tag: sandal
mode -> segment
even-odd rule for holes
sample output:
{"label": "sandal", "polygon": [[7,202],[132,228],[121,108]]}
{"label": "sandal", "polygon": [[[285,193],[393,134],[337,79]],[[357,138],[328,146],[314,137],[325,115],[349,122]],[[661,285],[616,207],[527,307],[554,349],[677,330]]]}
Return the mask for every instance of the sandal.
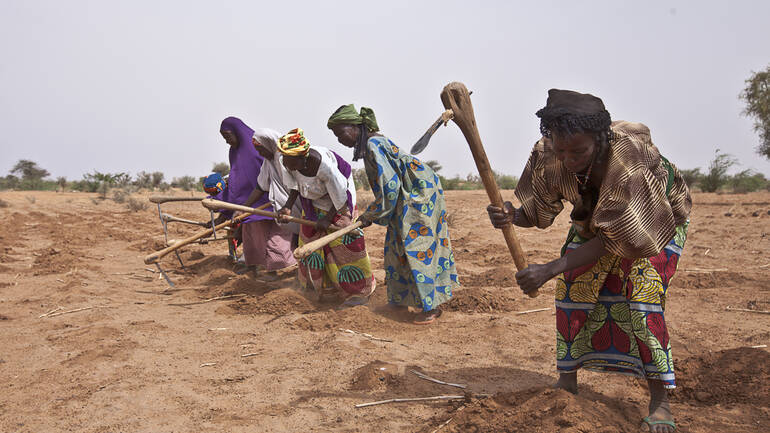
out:
{"label": "sandal", "polygon": [[666,425],[670,426],[674,428],[674,431],[678,431],[678,430],[674,421],[672,420],[650,420],[648,415],[641,420],[649,426],[647,427],[651,427],[655,425]]}
{"label": "sandal", "polygon": [[413,323],[419,325],[427,325],[432,323],[441,316],[442,310],[433,310],[426,312],[418,313],[417,317],[414,319]]}

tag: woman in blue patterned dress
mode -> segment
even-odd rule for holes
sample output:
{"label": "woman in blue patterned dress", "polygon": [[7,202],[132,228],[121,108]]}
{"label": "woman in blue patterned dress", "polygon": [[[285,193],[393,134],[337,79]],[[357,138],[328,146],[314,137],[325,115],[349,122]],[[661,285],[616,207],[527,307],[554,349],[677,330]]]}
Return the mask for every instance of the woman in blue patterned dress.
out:
{"label": "woman in blue patterned dress", "polygon": [[453,289],[458,285],[458,281],[447,223],[444,197],[439,178],[432,169],[416,158],[400,150],[391,140],[380,134],[374,113],[370,108],[362,107],[359,114],[352,104],[340,107],[330,118],[327,125],[334,133],[340,143],[354,149],[353,162],[363,158],[368,181],[376,198],[358,218],[366,226],[375,223],[387,227],[384,251],[384,262],[388,300],[393,308],[406,310],[410,306],[420,310],[413,321],[417,324],[429,324],[441,315],[441,310],[436,307],[451,299]]}

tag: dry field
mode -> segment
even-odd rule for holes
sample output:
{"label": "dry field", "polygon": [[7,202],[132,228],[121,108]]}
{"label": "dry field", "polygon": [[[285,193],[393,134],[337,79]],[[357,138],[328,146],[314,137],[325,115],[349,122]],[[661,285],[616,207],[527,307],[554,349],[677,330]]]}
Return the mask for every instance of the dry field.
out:
{"label": "dry field", "polygon": [[[162,245],[162,232],[155,207],[134,213],[111,201],[98,202],[90,193],[0,192],[7,205],[0,210],[0,432],[431,432],[452,418],[439,432],[636,432],[647,405],[645,382],[623,376],[580,373],[581,393],[575,396],[546,388],[555,380],[555,325],[552,281],[533,300],[523,296],[515,285],[513,265],[500,235],[488,224],[484,191],[447,192],[453,243],[462,285],[437,324],[421,327],[384,311],[385,297],[382,266],[383,227],[367,228],[367,241],[379,285],[371,305],[342,311],[317,303],[295,290],[294,277],[270,284],[233,273],[223,243],[186,247],[182,254],[186,270],[170,255],[161,262],[177,286],[172,290],[141,259]],[[689,239],[669,292],[667,317],[676,363],[678,388],[673,394],[673,408],[681,432],[770,432],[770,351],[750,346],[770,345],[770,315],[730,311],[726,307],[770,311],[770,192],[741,195],[696,194]],[[555,259],[568,229],[568,215],[565,211],[550,230],[518,230],[531,263]],[[355,409],[357,403],[393,398],[461,394],[462,390],[422,380],[409,371],[418,370],[443,381],[467,384],[467,400],[391,404]],[[209,216],[197,203],[165,204],[163,210],[180,217],[202,220]],[[171,237],[182,238],[196,229],[171,223]],[[551,310],[518,316],[514,312],[540,308]],[[202,303],[215,296],[246,295]],[[364,332],[386,341],[367,338]]]}

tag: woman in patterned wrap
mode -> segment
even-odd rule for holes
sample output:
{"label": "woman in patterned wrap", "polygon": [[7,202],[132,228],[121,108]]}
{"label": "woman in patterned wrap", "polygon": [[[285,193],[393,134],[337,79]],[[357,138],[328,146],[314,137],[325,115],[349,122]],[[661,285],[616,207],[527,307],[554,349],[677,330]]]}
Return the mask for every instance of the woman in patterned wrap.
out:
{"label": "woman in patterned wrap", "polygon": [[327,124],[341,144],[354,149],[353,161],[363,158],[368,180],[376,199],[358,219],[366,226],[373,222],[387,227],[384,251],[388,301],[393,308],[405,310],[412,306],[420,311],[414,320],[415,324],[429,324],[441,315],[441,310],[436,307],[451,299],[453,290],[458,284],[446,217],[445,201],[439,178],[432,169],[416,158],[402,151],[390,140],[380,133],[373,110],[363,106],[359,114],[351,104],[340,107],[330,118]]}
{"label": "woman in patterned wrap", "polygon": [[[345,160],[331,150],[318,146],[311,147],[302,129],[296,128],[279,139],[278,150],[281,154],[281,163],[285,170],[282,177],[289,195],[285,205],[279,212],[283,222],[299,197],[304,218],[316,222],[315,227],[304,225],[300,228],[299,246],[303,245],[328,234],[330,225],[341,227],[349,225],[358,216],[355,204],[355,189],[350,166]],[[337,239],[298,262],[298,277],[304,289],[314,289],[320,298],[326,295],[340,295],[343,299],[343,308],[367,303],[376,286],[362,230],[359,228]]]}
{"label": "woman in patterned wrap", "polygon": [[600,99],[588,94],[552,89],[549,93],[546,107],[537,112],[543,137],[535,145],[515,192],[523,206],[515,208],[507,201],[503,209],[490,205],[488,211],[495,228],[510,223],[523,227],[547,228],[562,210],[564,199],[573,204],[572,224],[560,258],[547,264],[531,264],[515,276],[523,292],[535,290],[556,276],[557,366],[560,376],[556,386],[577,394],[577,370],[581,368],[632,375],[647,378],[650,394],[649,415],[643,419],[652,432],[672,432],[676,430],[666,391],[675,387],[671,346],[664,316],[667,289],[684,246],[692,203],[689,191],[679,171],[661,155],[651,141],[649,129],[644,124],[612,120]]}

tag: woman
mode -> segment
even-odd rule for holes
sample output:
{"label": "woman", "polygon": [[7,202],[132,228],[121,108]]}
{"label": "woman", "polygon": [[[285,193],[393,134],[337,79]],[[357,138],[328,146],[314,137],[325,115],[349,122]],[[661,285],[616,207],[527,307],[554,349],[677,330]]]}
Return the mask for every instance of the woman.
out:
{"label": "woman", "polygon": [[661,155],[651,141],[649,129],[642,124],[623,121],[612,122],[600,98],[587,94],[551,89],[545,108],[537,112],[543,137],[535,146],[515,192],[523,206],[516,209],[507,201],[502,209],[490,205],[488,209],[493,225],[498,228],[508,223],[523,227],[548,227],[563,208],[562,201],[566,200],[573,204],[571,228],[560,259],[546,264],[532,264],[515,275],[523,292],[535,290],[558,275],[556,290],[557,328],[557,366],[560,376],[556,386],[577,393],[577,371],[580,367],[601,371],[618,372],[647,378],[650,394],[649,415],[643,420],[652,432],[672,432],[676,430],[668,400],[667,390],[675,387],[670,341],[664,318],[666,291],[685,242],[691,206],[690,193],[679,171]]}
{"label": "woman", "polygon": [[[256,186],[264,158],[260,155],[251,143],[254,131],[237,118],[228,116],[221,124],[220,131],[225,140],[230,146],[229,159],[231,167],[226,188],[223,195],[223,200],[230,203],[245,205]],[[253,215],[245,219],[241,225],[245,262],[249,269],[261,268],[271,273],[276,270],[288,267],[295,263],[290,248],[290,236],[269,217]],[[256,207],[268,202],[268,196],[264,195],[247,205]],[[232,213],[224,213],[226,218]],[[271,206],[264,210],[272,211]]]}
{"label": "woman", "polygon": [[[297,128],[280,138],[278,145],[283,166],[287,170],[283,177],[286,186],[290,191],[285,207],[278,212],[287,217],[293,205],[300,197],[303,218],[316,222],[315,227],[303,225],[300,231],[299,246],[330,233],[329,228],[332,224],[341,227],[349,225],[357,215],[355,204],[355,189],[350,166],[346,161],[330,150],[319,146],[311,147],[302,130]],[[365,304],[376,287],[362,230],[358,229],[314,252],[299,263],[298,275],[301,284],[305,289],[313,288],[321,299],[324,295],[339,294],[344,298],[343,307]]]}
{"label": "woman", "polygon": [[402,151],[391,141],[380,133],[374,113],[370,108],[362,107],[359,114],[351,104],[339,108],[330,118],[327,124],[341,144],[354,149],[354,161],[363,158],[368,180],[375,197],[374,201],[358,219],[368,226],[373,222],[387,227],[384,251],[384,260],[389,305],[405,310],[412,306],[420,310],[414,320],[415,324],[429,324],[442,314],[437,307],[451,299],[453,290],[458,284],[446,217],[445,201],[439,178],[432,169],[414,157]]}

